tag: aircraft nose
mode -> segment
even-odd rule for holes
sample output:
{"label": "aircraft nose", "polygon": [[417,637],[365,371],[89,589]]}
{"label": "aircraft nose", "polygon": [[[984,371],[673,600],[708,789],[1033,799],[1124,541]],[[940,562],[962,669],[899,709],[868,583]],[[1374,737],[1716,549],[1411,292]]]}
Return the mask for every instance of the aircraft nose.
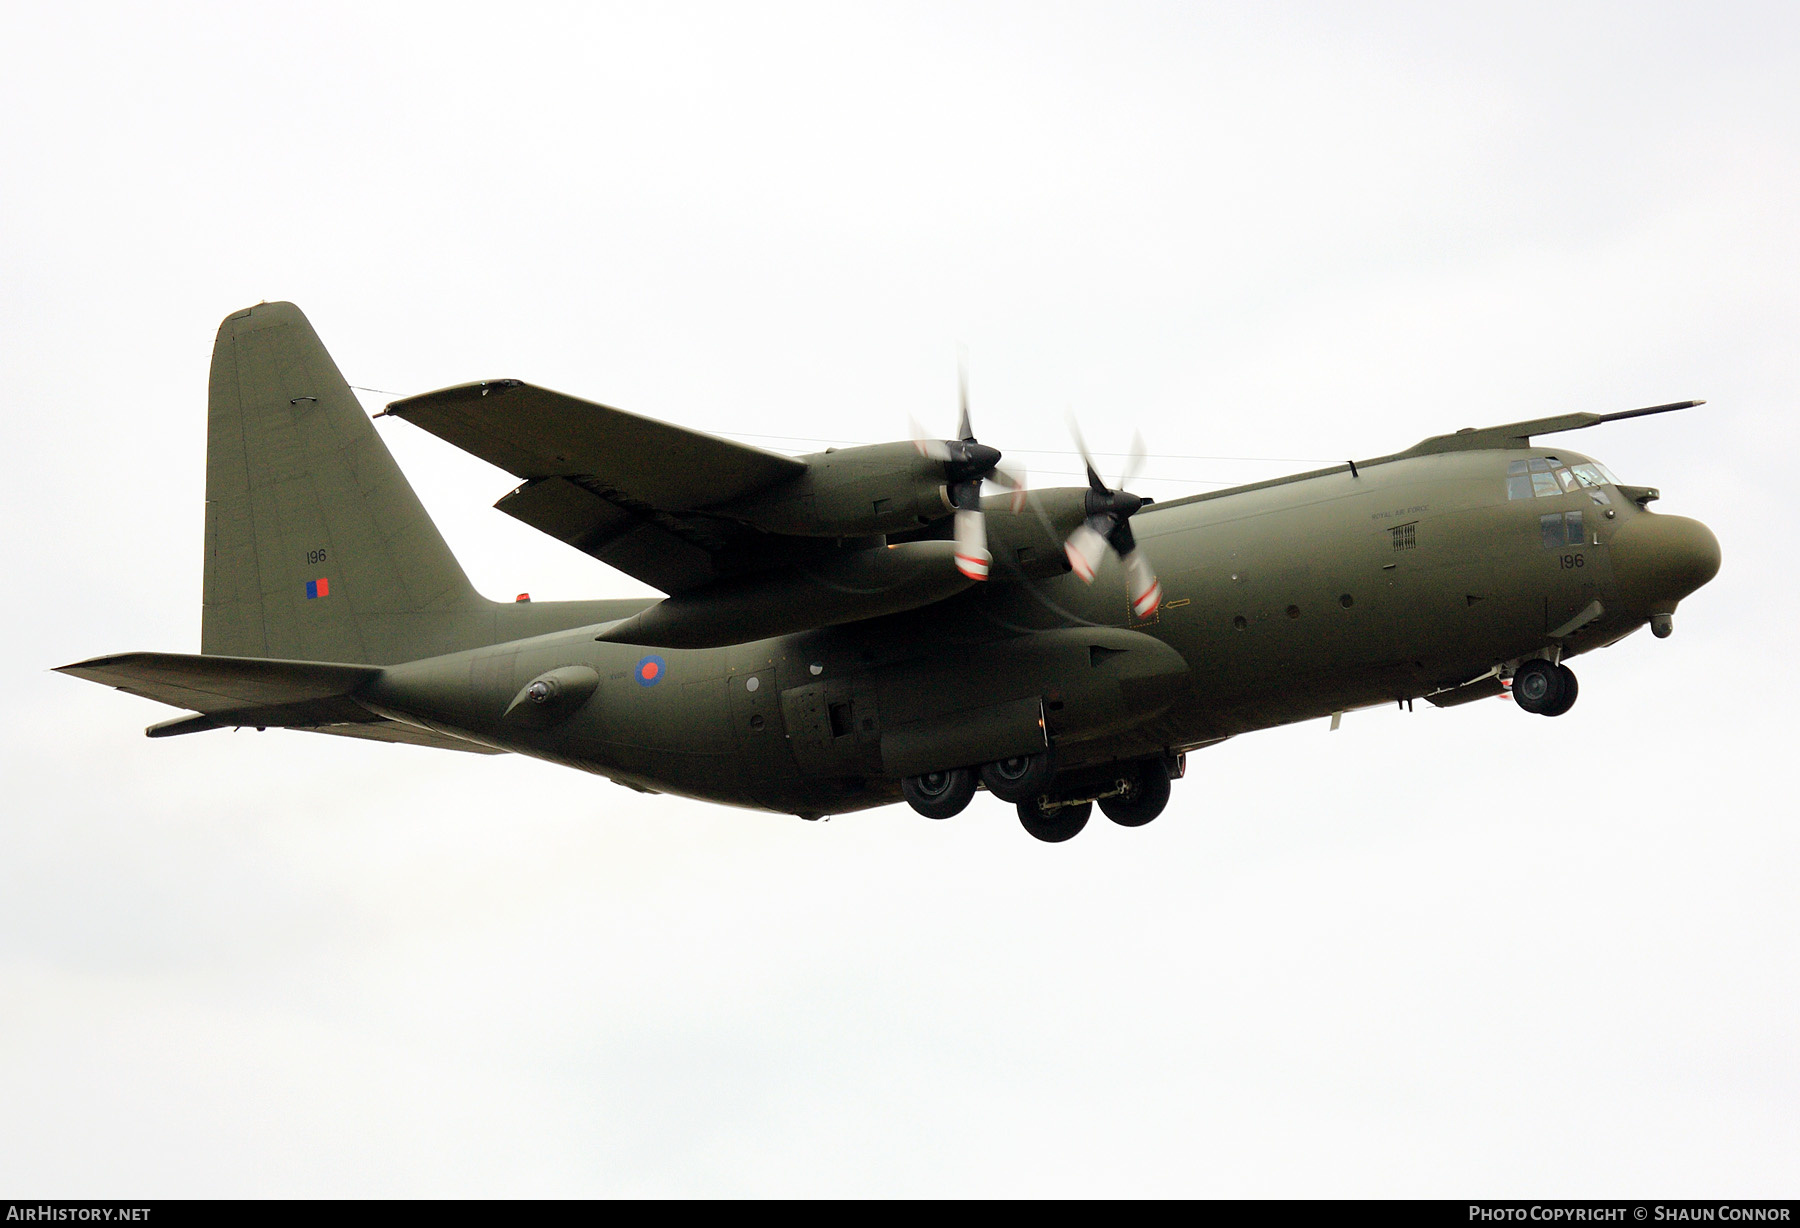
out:
{"label": "aircraft nose", "polygon": [[1717,538],[1705,524],[1690,518],[1648,512],[1634,516],[1621,527],[1611,541],[1613,573],[1632,601],[1650,613],[1670,612],[1677,602],[1712,579],[1721,567],[1721,552]]}

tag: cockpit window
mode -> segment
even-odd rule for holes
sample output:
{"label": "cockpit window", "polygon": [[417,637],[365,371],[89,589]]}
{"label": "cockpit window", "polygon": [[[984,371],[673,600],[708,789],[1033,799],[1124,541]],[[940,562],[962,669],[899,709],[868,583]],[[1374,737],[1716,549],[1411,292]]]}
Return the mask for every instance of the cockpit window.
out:
{"label": "cockpit window", "polygon": [[1617,485],[1617,479],[1603,466],[1592,461],[1566,466],[1555,457],[1511,461],[1508,468],[1507,488],[1509,500],[1554,496],[1577,490],[1587,490],[1595,503],[1603,504],[1609,501],[1603,485]]}

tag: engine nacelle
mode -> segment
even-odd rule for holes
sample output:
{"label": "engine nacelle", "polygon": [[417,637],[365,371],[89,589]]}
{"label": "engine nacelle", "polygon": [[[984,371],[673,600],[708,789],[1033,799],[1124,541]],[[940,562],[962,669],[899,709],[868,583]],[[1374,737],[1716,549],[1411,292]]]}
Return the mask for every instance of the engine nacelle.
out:
{"label": "engine nacelle", "polygon": [[708,510],[781,534],[814,537],[845,538],[907,532],[951,514],[942,463],[923,456],[913,444],[901,442],[840,449],[804,456],[808,472],[771,490]]}

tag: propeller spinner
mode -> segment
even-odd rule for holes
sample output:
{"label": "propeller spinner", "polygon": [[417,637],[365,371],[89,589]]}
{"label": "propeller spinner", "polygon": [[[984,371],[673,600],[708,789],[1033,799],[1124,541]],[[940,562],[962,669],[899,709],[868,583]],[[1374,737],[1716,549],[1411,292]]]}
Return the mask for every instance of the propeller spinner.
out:
{"label": "propeller spinner", "polygon": [[1001,451],[976,440],[970,423],[966,367],[959,364],[959,409],[958,438],[950,440],[925,439],[922,429],[914,422],[914,443],[921,455],[940,462],[945,469],[945,499],[954,511],[955,564],[971,580],[986,580],[991,567],[984,514],[980,506],[982,482],[989,480],[1012,490],[1014,511],[1022,509],[1026,484],[1022,469],[1001,469]]}
{"label": "propeller spinner", "polygon": [[1070,427],[1085,465],[1089,486],[1085,497],[1086,519],[1069,537],[1064,546],[1072,569],[1083,582],[1091,584],[1108,547],[1119,555],[1126,572],[1133,613],[1140,620],[1151,618],[1162,602],[1162,588],[1147,557],[1138,547],[1128,521],[1148,501],[1122,489],[1140,469],[1146,451],[1141,436],[1134,436],[1132,450],[1116,488],[1109,488],[1102,480],[1078,428],[1071,419]]}

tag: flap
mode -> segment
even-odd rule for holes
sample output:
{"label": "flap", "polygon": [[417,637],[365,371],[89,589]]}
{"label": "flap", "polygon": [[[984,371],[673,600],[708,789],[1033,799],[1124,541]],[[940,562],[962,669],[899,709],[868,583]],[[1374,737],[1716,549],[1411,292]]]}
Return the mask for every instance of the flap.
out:
{"label": "flap", "polygon": [[682,593],[717,579],[722,572],[715,557],[747,533],[740,527],[698,516],[684,516],[628,505],[616,495],[610,498],[575,479],[554,477],[529,481],[504,497],[495,506],[500,510],[665,593]]}
{"label": "flap", "polygon": [[521,478],[581,477],[655,509],[685,511],[733,501],[804,474],[807,465],[801,461],[514,380],[497,380],[462,385],[392,402],[384,412],[404,419]]}

